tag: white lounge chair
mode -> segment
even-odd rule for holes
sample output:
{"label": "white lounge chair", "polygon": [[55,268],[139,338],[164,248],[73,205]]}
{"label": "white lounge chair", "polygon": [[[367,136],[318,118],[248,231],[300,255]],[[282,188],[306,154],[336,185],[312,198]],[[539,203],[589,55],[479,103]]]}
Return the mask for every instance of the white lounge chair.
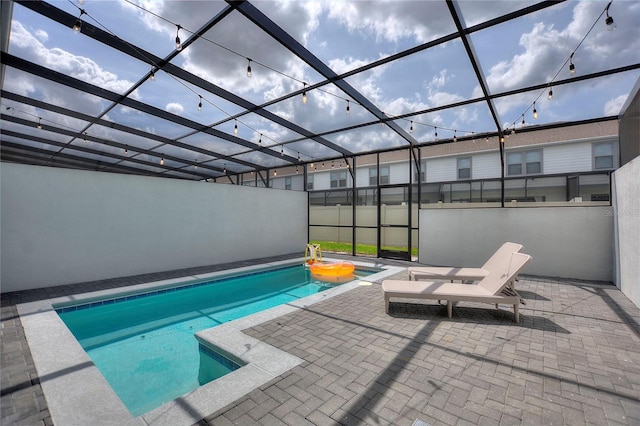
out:
{"label": "white lounge chair", "polygon": [[426,279],[432,281],[443,280],[479,281],[488,275],[490,270],[499,266],[500,263],[510,259],[510,254],[514,252],[518,252],[524,247],[520,244],[511,242],[505,242],[502,246],[498,248],[490,258],[480,268],[462,267],[408,267],[409,280],[415,280]]}
{"label": "white lounge chair", "polygon": [[448,317],[452,317],[452,302],[465,301],[478,302],[495,304],[497,309],[499,303],[512,304],[514,309],[515,321],[519,323],[519,308],[520,298],[513,286],[516,277],[532,257],[526,254],[513,252],[509,257],[509,261],[489,271],[488,275],[475,284],[465,284],[437,281],[383,280],[382,287],[385,303],[385,312],[389,313],[390,298],[418,299],[446,300]]}

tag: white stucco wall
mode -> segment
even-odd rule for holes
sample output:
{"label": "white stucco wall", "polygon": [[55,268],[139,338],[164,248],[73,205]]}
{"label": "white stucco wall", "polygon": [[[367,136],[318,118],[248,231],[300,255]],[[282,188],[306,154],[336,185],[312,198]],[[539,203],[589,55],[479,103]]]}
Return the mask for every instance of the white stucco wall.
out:
{"label": "white stucco wall", "polygon": [[613,281],[613,216],[611,207],[590,206],[586,207],[491,208],[459,209],[424,209],[420,211],[419,262],[425,264],[443,266],[481,266],[505,240],[524,244],[523,252],[532,255],[533,259],[523,273],[535,275],[605,281]]}
{"label": "white stucco wall", "polygon": [[613,210],[616,232],[616,264],[615,285],[634,303],[640,307],[640,182],[640,156],[631,161],[613,173],[612,187],[613,197]]}
{"label": "white stucco wall", "polygon": [[205,265],[297,252],[303,253],[307,234],[307,193],[301,192],[125,175],[3,163],[0,167],[1,188],[0,221],[0,237],[1,291],[5,292]]}

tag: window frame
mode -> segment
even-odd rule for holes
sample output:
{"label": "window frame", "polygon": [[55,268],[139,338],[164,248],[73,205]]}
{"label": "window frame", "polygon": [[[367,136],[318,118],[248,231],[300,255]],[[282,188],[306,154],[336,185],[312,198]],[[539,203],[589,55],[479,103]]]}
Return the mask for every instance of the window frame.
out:
{"label": "window frame", "polygon": [[[347,174],[346,170],[338,170],[330,172],[330,187],[331,189],[342,188],[347,188]],[[339,178],[333,178],[337,176]],[[336,183],[334,187],[334,182]],[[344,178],[341,177],[344,176]]]}
{"label": "window frame", "polygon": [[[616,165],[616,159],[615,161],[616,151],[616,147],[614,142],[598,142],[592,144],[592,170],[610,170],[615,169]],[[597,148],[601,146],[607,146],[608,144],[611,148],[611,155],[596,155]],[[610,165],[603,167],[597,167],[598,162],[598,158],[605,158],[607,157],[611,157]]]}
{"label": "window frame", "polygon": [[[507,157],[505,167],[505,171],[507,176],[524,176],[539,175],[543,173],[543,149],[530,149],[528,150],[519,150],[515,151],[507,152]],[[539,155],[539,161],[527,161],[528,154],[532,154],[535,153]],[[510,157],[517,155],[521,157],[519,163],[510,163],[509,160]],[[534,172],[529,171],[529,164],[539,164],[539,170]],[[519,166],[519,173],[512,173],[509,166],[515,166]]]}
{"label": "window frame", "polygon": [[[466,157],[461,157],[457,158],[457,180],[468,180],[472,179],[472,157],[470,156],[464,156]],[[468,167],[459,167],[461,166],[461,162],[465,160],[468,160],[469,164]],[[461,170],[468,170],[468,177],[461,177]]]}

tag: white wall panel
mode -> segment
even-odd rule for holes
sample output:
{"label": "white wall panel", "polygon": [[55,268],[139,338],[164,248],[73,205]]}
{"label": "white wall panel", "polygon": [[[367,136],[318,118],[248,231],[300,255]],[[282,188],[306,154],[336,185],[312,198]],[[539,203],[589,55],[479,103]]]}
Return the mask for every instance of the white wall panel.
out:
{"label": "white wall panel", "polygon": [[532,255],[533,259],[524,271],[525,274],[593,280],[613,281],[613,217],[610,207],[582,207],[491,208],[453,209],[420,209],[419,262],[430,265],[480,267],[503,242],[508,241],[524,244],[522,252]]}
{"label": "white wall panel", "polygon": [[290,191],[95,172],[2,163],[0,170],[1,182],[0,227],[2,292],[12,291],[214,264],[295,252],[303,253],[307,234],[307,193]]}

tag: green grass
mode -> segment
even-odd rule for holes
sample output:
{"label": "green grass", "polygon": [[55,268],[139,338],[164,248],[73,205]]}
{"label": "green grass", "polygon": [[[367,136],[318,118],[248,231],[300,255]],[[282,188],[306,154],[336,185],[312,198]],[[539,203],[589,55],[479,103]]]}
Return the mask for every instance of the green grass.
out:
{"label": "green grass", "polygon": [[[330,252],[351,254],[352,250],[352,243],[347,243],[328,241],[322,241],[314,240],[309,243],[318,244],[323,252]],[[377,249],[375,245],[356,244],[356,254],[360,255],[375,256],[377,255]],[[381,249],[393,251],[406,251],[406,247],[383,246]],[[418,252],[417,246],[411,250],[413,256],[417,256]]]}

